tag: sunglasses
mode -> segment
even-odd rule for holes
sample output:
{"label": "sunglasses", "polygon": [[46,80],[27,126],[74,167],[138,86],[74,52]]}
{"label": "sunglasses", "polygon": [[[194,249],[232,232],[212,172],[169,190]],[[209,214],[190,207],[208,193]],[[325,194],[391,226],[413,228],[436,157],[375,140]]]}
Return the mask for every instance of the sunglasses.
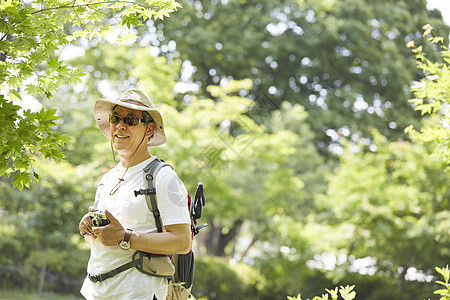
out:
{"label": "sunglasses", "polygon": [[121,121],[119,120],[123,120],[123,123],[129,126],[136,126],[142,123],[146,121],[143,119],[141,119],[136,116],[127,116],[121,117],[117,115],[113,114],[112,113],[109,117],[109,122],[112,124],[117,124]]}

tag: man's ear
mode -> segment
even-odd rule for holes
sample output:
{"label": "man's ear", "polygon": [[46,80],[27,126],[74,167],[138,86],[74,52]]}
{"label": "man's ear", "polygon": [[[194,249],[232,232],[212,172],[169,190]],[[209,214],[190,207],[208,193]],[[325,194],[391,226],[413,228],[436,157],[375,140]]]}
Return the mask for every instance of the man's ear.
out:
{"label": "man's ear", "polygon": [[149,125],[148,123],[146,134],[147,137],[151,137],[152,136],[154,132],[156,127],[154,123],[150,123]]}

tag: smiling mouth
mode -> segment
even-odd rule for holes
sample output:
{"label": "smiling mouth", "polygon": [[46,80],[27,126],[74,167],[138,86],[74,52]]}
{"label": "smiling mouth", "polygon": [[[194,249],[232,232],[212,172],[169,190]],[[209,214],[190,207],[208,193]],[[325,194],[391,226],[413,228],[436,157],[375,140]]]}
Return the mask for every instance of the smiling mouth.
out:
{"label": "smiling mouth", "polygon": [[114,136],[119,139],[123,139],[128,138],[128,136],[117,134]]}

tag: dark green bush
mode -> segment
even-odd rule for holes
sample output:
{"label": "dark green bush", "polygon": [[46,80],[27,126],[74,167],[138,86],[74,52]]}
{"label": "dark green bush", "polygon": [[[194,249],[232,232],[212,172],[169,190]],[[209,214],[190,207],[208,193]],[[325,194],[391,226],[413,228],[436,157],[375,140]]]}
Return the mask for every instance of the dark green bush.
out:
{"label": "dark green bush", "polygon": [[247,265],[238,263],[233,265],[229,264],[228,259],[217,257],[203,257],[196,260],[196,275],[192,292],[195,297],[208,297],[209,300],[234,299],[255,299],[255,296],[261,293],[264,286],[264,279],[259,275],[258,271]]}

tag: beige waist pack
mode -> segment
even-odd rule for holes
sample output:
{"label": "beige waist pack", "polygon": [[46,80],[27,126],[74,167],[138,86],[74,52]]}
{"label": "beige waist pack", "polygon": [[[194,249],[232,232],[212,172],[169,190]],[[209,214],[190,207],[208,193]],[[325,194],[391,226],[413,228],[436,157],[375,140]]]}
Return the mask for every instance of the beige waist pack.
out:
{"label": "beige waist pack", "polygon": [[136,268],[141,272],[147,275],[158,277],[172,278],[175,272],[175,268],[171,261],[170,257],[166,255],[157,255],[153,254],[145,253],[141,251],[136,251],[133,256],[133,261],[137,261]]}

